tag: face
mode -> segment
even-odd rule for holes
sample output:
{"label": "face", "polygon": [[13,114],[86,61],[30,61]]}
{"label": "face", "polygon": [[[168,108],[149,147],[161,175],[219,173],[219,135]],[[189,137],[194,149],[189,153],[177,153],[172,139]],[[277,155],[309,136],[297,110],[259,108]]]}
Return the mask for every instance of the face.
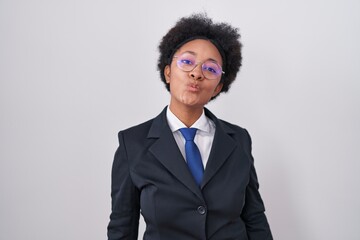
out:
{"label": "face", "polygon": [[[169,83],[171,96],[170,105],[170,109],[179,108],[194,108],[201,109],[209,102],[211,98],[217,95],[221,91],[222,83],[220,83],[222,73],[215,76],[212,73],[211,80],[204,76],[210,76],[210,74],[205,71],[213,71],[213,68],[208,68],[213,63],[218,64],[221,68],[222,64],[222,59],[218,50],[209,40],[197,39],[188,42],[179,48],[175,53],[171,64],[165,67],[164,72],[167,83]],[[188,59],[195,61],[195,68],[189,71],[185,71],[179,68],[177,62],[185,59],[178,59],[178,56],[187,56],[185,62],[182,63],[188,64]]]}

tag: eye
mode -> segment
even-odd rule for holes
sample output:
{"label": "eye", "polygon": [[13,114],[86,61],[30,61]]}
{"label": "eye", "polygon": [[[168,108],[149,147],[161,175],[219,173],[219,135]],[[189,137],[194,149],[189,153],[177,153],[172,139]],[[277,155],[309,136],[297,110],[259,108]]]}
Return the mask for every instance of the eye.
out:
{"label": "eye", "polygon": [[192,60],[188,59],[180,59],[180,63],[184,65],[193,65],[194,64]]}
{"label": "eye", "polygon": [[221,73],[221,69],[216,63],[212,62],[205,62],[202,67],[203,69],[203,71],[205,71],[213,75],[219,75]]}
{"label": "eye", "polygon": [[209,66],[205,66],[204,65],[203,70],[213,73],[211,74],[216,74],[219,72],[217,70]]}

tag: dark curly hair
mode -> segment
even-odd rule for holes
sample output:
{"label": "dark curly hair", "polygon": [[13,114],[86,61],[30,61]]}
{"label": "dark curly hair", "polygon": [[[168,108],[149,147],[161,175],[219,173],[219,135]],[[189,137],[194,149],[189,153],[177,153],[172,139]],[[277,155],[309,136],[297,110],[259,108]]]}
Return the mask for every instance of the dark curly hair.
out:
{"label": "dark curly hair", "polygon": [[160,72],[161,79],[164,83],[168,91],[170,91],[170,85],[166,81],[164,73],[165,67],[171,63],[174,54],[181,46],[190,41],[196,39],[209,39],[217,48],[222,57],[223,64],[222,69],[226,73],[222,75],[221,81],[223,85],[221,92],[226,92],[229,90],[230,86],[235,79],[241,65],[242,56],[241,51],[242,45],[239,40],[240,36],[237,29],[226,23],[213,23],[212,19],[208,18],[206,14],[194,14],[189,17],[183,17],[174,25],[162,39],[158,47],[160,54],[158,61],[158,69]]}

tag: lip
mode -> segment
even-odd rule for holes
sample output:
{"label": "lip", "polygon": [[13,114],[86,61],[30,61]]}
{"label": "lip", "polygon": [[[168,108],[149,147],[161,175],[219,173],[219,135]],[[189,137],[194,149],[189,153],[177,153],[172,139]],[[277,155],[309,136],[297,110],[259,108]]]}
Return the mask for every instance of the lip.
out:
{"label": "lip", "polygon": [[190,84],[192,83],[188,84],[188,86],[187,86],[189,91],[194,92],[199,92],[200,91],[200,87],[196,84]]}

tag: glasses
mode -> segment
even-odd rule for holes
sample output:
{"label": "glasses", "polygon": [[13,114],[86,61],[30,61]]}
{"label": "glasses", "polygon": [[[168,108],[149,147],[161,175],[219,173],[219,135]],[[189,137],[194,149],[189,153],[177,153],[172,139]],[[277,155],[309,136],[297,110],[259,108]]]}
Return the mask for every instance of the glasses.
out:
{"label": "glasses", "polygon": [[210,59],[203,62],[196,62],[196,56],[188,52],[186,52],[178,56],[174,56],[174,58],[178,58],[177,59],[176,63],[178,68],[186,72],[188,72],[193,71],[200,63],[201,65],[201,69],[204,76],[206,78],[211,80],[216,79],[220,76],[225,73],[222,69],[220,65],[215,61]]}

